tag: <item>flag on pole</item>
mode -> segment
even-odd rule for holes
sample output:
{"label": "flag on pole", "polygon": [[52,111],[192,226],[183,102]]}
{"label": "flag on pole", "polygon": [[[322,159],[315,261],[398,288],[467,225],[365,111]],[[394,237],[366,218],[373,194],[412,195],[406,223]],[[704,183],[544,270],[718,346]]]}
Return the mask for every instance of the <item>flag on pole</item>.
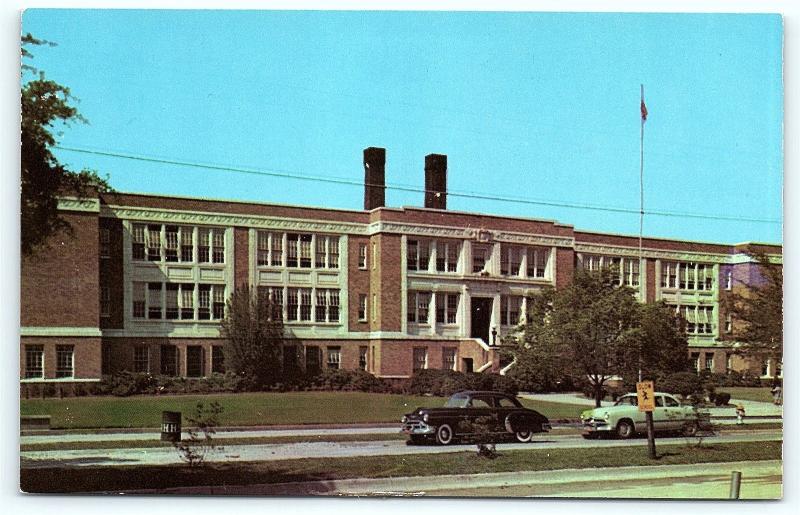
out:
{"label": "flag on pole", "polygon": [[641,112],[641,117],[643,122],[647,120],[648,111],[647,110],[643,96],[642,96],[640,108]]}

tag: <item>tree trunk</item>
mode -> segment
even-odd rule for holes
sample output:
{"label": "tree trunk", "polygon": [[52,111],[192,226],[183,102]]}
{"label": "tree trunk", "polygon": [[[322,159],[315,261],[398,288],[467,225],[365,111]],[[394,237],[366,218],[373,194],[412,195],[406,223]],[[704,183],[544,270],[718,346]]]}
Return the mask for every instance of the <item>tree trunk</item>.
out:
{"label": "tree trunk", "polygon": [[595,403],[595,407],[597,408],[601,407],[601,402],[603,398],[603,392],[602,394],[603,386],[603,382],[598,382],[594,384]]}

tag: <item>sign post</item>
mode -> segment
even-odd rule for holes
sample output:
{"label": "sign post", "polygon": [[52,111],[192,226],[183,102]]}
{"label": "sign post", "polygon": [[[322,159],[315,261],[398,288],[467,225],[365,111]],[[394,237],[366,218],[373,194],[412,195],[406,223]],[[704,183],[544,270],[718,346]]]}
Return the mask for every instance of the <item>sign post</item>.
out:
{"label": "sign post", "polygon": [[648,442],[648,454],[651,459],[656,459],[656,453],[653,420],[653,411],[655,408],[655,394],[653,381],[638,382],[636,386],[639,411],[645,412]]}

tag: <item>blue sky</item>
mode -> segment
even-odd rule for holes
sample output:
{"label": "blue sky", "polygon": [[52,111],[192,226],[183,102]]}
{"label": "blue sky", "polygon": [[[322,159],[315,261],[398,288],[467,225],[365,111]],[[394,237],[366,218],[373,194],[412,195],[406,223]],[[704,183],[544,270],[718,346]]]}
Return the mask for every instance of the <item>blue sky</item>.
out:
{"label": "blue sky", "polygon": [[[190,11],[26,10],[22,29],[59,46],[35,48],[33,63],[53,79],[70,87],[88,124],[66,127],[60,141],[63,146],[203,163],[362,181],[362,149],[373,145],[387,148],[387,183],[423,187],[425,154],[448,154],[450,191],[568,203],[639,209],[639,87],[643,82],[649,115],[645,130],[645,209],[780,221],[782,217],[782,22],[776,15],[703,15]],[[108,175],[117,190],[360,209],[364,200],[362,187],[262,177],[59,151],[58,158],[76,170],[87,166]],[[450,197],[449,209],[560,220],[582,230],[638,234],[638,215]],[[782,241],[781,224],[647,216],[644,233],[653,236],[723,242]],[[422,205],[422,194],[388,190],[388,206]]]}

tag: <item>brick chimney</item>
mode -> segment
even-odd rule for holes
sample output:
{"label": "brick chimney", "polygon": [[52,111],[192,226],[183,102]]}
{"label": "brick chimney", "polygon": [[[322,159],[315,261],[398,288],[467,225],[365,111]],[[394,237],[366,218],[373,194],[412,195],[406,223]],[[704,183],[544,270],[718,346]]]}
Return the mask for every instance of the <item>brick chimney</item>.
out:
{"label": "brick chimney", "polygon": [[384,148],[370,147],[363,150],[363,158],[365,174],[364,205],[364,209],[368,211],[376,208],[385,206],[385,160],[386,152]]}
{"label": "brick chimney", "polygon": [[425,157],[425,200],[424,204],[425,208],[442,209],[446,209],[447,186],[447,156],[440,154],[430,154]]}

